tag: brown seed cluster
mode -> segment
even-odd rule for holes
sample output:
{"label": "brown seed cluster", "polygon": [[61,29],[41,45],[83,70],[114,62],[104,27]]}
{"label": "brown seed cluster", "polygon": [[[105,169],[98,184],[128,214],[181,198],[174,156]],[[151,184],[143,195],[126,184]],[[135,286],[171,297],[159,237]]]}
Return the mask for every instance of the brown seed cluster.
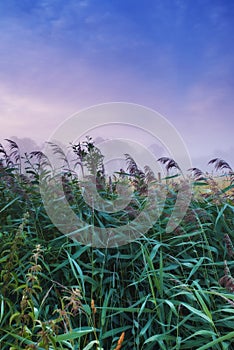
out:
{"label": "brown seed cluster", "polygon": [[219,284],[223,287],[225,287],[228,291],[233,293],[234,291],[234,278],[231,276],[230,271],[227,265],[227,263],[228,262],[224,261],[225,266],[224,271],[224,275],[221,279],[220,277]]}

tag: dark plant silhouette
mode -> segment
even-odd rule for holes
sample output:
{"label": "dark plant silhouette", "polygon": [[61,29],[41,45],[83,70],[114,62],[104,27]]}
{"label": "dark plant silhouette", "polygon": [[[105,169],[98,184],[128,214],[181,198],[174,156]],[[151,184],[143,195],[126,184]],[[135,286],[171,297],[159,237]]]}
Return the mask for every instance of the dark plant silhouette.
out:
{"label": "dark plant silhouette", "polygon": [[75,168],[78,164],[80,166],[83,179],[85,175],[85,169],[87,169],[90,176],[95,178],[97,190],[102,190],[106,187],[106,183],[105,170],[103,161],[104,157],[101,152],[99,148],[95,146],[94,142],[91,137],[87,136],[85,141],[81,143],[71,145],[73,151],[76,155],[78,159],[75,159]]}
{"label": "dark plant silhouette", "polygon": [[14,162],[12,160],[10,156],[7,152],[5,148],[4,148],[2,144],[0,144],[0,157],[2,164],[8,168],[12,168],[14,166]]}
{"label": "dark plant silhouette", "polygon": [[167,172],[167,176],[168,176],[171,169],[176,169],[180,171],[183,176],[184,176],[181,169],[176,161],[170,158],[166,157],[162,157],[157,160],[164,165],[165,165],[165,168]]}
{"label": "dark plant silhouette", "polygon": [[21,173],[21,157],[19,148],[15,141],[13,141],[9,139],[5,139],[9,144],[9,148],[11,153],[9,155],[10,158],[14,160],[14,165],[18,167],[18,172]]}
{"label": "dark plant silhouette", "polygon": [[138,193],[144,193],[146,190],[147,192],[146,176],[144,172],[140,169],[134,159],[129,154],[125,154],[127,165],[127,171],[128,171],[132,178],[132,182],[136,190],[140,192]]}
{"label": "dark plant silhouette", "polygon": [[188,171],[191,171],[194,177],[195,181],[206,181],[207,179],[203,171],[198,168],[194,167],[193,168],[189,168]]}
{"label": "dark plant silhouette", "polygon": [[220,158],[213,158],[215,159],[211,159],[208,163],[208,165],[213,164],[214,164],[214,167],[216,171],[221,170],[228,170],[233,173],[233,171],[230,165],[224,160]]}
{"label": "dark plant silhouette", "polygon": [[223,171],[228,171],[228,175],[230,176],[230,180],[231,184],[234,183],[234,172],[231,166],[224,160],[220,158],[213,158],[215,159],[211,159],[208,163],[208,165],[213,164],[216,171],[222,170]]}

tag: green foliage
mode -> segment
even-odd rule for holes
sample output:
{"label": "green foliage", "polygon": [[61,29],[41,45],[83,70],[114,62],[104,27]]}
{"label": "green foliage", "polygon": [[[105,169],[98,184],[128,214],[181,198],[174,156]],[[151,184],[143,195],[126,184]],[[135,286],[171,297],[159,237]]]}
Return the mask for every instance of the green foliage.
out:
{"label": "green foliage", "polygon": [[[38,188],[40,167],[33,162],[33,157],[45,163],[45,157],[37,152],[19,159],[17,146],[11,144],[15,153],[9,156],[2,147],[2,165],[0,169],[0,345],[1,350],[32,349],[83,349],[109,350],[124,349],[143,350],[164,349],[168,350],[189,349],[209,349],[224,350],[233,348],[234,296],[233,262],[234,205],[233,198],[223,191],[213,186],[211,193],[194,197],[183,220],[173,233],[166,233],[165,229],[172,212],[177,194],[176,183],[169,184],[167,198],[162,215],[146,235],[127,245],[116,248],[100,249],[82,245],[62,235],[49,219],[43,206]],[[93,211],[83,200],[79,179],[68,172],[63,174],[64,190],[68,200],[74,211],[89,223],[106,227],[121,225],[131,220],[144,206],[147,178],[127,154],[129,174],[125,173],[113,179],[111,185],[103,181],[99,191],[103,197],[110,200],[116,197],[115,188],[119,181],[128,181],[135,189],[132,201],[127,208],[118,213],[105,215],[101,212]],[[95,165],[104,174],[100,153],[93,146],[89,138],[86,143],[74,149],[80,163],[89,152],[94,152],[97,157]],[[22,175],[22,158],[27,161],[26,175]],[[87,166],[91,158],[86,157]]]}

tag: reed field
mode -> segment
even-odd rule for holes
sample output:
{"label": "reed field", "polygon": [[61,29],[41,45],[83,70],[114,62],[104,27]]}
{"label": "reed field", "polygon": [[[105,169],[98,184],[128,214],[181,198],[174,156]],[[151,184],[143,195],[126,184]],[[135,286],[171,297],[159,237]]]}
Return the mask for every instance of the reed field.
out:
{"label": "reed field", "polygon": [[[221,350],[234,349],[234,216],[234,179],[232,167],[222,159],[212,159],[209,163],[215,174],[211,175],[196,168],[189,169],[187,174],[181,174],[179,165],[171,159],[163,157],[158,160],[166,170],[167,176],[159,178],[147,166],[140,170],[131,155],[126,155],[126,169],[116,169],[116,173],[110,177],[105,175],[102,155],[91,139],[87,138],[83,143],[71,146],[75,165],[83,172],[85,168],[96,174],[96,184],[101,197],[110,201],[116,199],[116,189],[119,183],[126,181],[133,190],[132,199],[128,206],[119,212],[107,213],[95,210],[84,201],[80,179],[71,167],[63,152],[58,146],[51,144],[51,149],[64,160],[62,175],[64,194],[74,212],[88,224],[101,227],[120,227],[134,219],[145,206],[147,199],[147,189],[151,182],[166,189],[166,198],[162,213],[149,231],[130,243],[118,247],[100,248],[82,244],[61,233],[50,219],[43,204],[39,188],[40,182],[51,174],[49,161],[40,150],[22,155],[15,141],[7,140],[0,148],[0,350],[44,349],[101,350],[177,350],[181,349],[200,350],[210,349]],[[174,207],[179,187],[187,178],[192,182],[192,198],[185,216],[173,232],[167,232],[166,228]],[[59,205],[56,199],[53,206]],[[56,178],[53,183],[56,190]]]}

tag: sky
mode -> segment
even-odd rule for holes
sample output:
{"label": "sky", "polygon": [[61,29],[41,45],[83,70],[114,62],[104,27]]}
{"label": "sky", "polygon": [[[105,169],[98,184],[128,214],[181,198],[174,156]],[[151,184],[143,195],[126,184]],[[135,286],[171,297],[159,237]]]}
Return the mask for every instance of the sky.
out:
{"label": "sky", "polygon": [[13,138],[35,148],[47,140],[60,123],[78,111],[96,104],[119,101],[139,104],[157,111],[172,123],[183,139],[192,158],[193,166],[205,167],[210,159],[216,157],[223,158],[234,167],[233,127],[234,123],[234,1],[229,0],[87,0],[0,0],[0,143],[6,138]]}

